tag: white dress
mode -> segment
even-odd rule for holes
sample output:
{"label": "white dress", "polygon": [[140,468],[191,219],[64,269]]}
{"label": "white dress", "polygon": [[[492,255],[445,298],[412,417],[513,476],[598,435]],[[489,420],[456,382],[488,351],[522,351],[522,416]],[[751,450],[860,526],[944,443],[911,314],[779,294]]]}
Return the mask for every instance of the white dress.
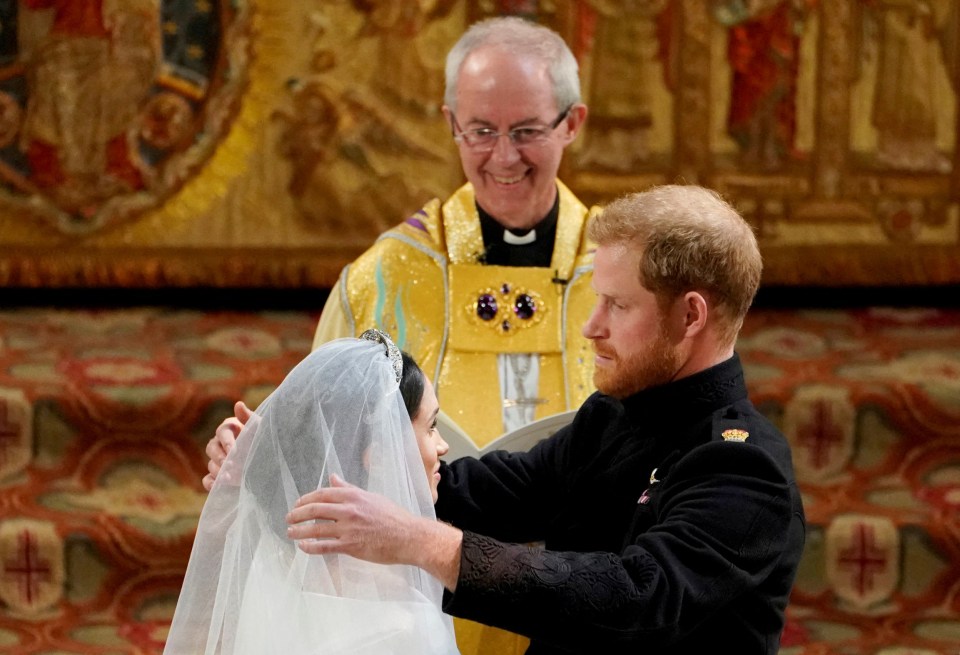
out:
{"label": "white dress", "polygon": [[[456,652],[450,623],[427,598],[418,592],[408,596],[408,600],[365,600],[299,589],[291,583],[306,556],[301,553],[289,567],[277,557],[266,557],[259,552],[248,574],[242,600],[233,653],[241,655],[450,655]],[[352,560],[358,577],[368,575],[371,569],[380,569],[380,587],[400,582],[401,578],[391,579],[390,568]]]}
{"label": "white dress", "polygon": [[398,385],[398,372],[381,343],[343,338],[320,347],[294,369],[245,426],[222,467],[201,514],[192,553],[164,652],[173,655],[339,655],[451,655],[457,652],[451,618],[441,613],[442,584],[422,570],[411,566],[373,564],[342,555],[307,555],[286,534],[285,516],[301,495],[325,485],[334,473],[353,485],[385,496],[406,513],[435,520],[431,493],[410,421]]}

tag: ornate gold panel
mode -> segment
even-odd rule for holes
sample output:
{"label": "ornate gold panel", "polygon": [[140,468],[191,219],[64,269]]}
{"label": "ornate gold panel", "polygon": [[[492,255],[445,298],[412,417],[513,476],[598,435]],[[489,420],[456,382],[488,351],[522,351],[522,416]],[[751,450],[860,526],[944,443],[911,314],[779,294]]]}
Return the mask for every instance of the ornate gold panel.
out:
{"label": "ornate gold panel", "polygon": [[960,158],[957,100],[960,84],[960,4],[952,0],[315,0],[125,0],[25,0],[0,6],[0,284],[23,286],[330,286],[340,271],[384,229],[399,222],[432,197],[444,197],[462,181],[456,149],[441,115],[444,53],[472,20],[512,11],[542,22],[562,33],[580,61],[584,96],[591,109],[585,133],[569,148],[560,175],[587,204],[664,182],[698,183],[717,188],[740,208],[757,229],[766,261],[766,284],[829,285],[960,283]]}

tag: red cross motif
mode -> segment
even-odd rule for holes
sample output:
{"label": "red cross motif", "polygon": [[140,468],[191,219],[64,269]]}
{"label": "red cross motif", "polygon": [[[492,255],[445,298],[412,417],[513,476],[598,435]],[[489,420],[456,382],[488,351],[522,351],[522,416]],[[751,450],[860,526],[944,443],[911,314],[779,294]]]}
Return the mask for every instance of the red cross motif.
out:
{"label": "red cross motif", "polygon": [[808,446],[809,460],[815,469],[822,469],[829,461],[829,454],[831,449],[835,444],[842,443],[844,439],[842,430],[833,419],[828,403],[824,400],[819,400],[815,404],[812,421],[801,426],[799,440],[801,445]]}
{"label": "red cross motif", "polygon": [[249,334],[243,333],[235,333],[231,339],[242,349],[247,349],[253,345],[254,341]]}
{"label": "red cross motif", "polygon": [[8,444],[16,443],[21,431],[20,425],[9,421],[8,416],[8,401],[4,398],[0,398],[0,464],[6,464]]}
{"label": "red cross motif", "polygon": [[42,560],[39,556],[37,544],[29,530],[24,530],[18,537],[18,545],[17,558],[4,561],[4,574],[6,579],[18,578],[20,586],[22,597],[26,599],[28,605],[33,603],[39,592],[39,584],[51,580],[51,570],[49,562]]}
{"label": "red cross motif", "polygon": [[777,345],[782,351],[793,352],[799,350],[802,344],[801,340],[794,335],[782,335],[777,340]]}
{"label": "red cross motif", "polygon": [[144,493],[137,498],[137,502],[146,509],[155,510],[163,506],[164,504],[163,500],[155,494],[151,493]]}
{"label": "red cross motif", "polygon": [[944,364],[936,371],[944,378],[950,380],[955,380],[960,376],[960,372],[958,372],[957,368],[948,364]]}
{"label": "red cross motif", "polygon": [[887,560],[882,549],[877,547],[875,543],[874,527],[859,522],[856,527],[853,545],[840,551],[838,562],[841,568],[852,569],[855,582],[858,593],[862,596],[873,588],[873,575],[882,572],[886,566]]}

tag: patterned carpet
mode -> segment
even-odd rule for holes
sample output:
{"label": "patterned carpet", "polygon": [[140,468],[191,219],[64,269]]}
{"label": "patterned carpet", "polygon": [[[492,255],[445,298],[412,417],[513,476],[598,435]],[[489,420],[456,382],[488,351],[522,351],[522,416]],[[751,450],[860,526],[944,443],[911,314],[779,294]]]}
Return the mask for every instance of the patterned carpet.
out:
{"label": "patterned carpet", "polygon": [[196,521],[205,496],[199,481],[206,468],[202,447],[238,397],[256,403],[308,352],[316,316],[300,313],[250,314],[175,312],[148,309],[89,313],[30,310],[0,314],[0,605],[0,651],[26,653],[160,653],[189,554]]}
{"label": "patterned carpet", "polygon": [[960,652],[960,367],[960,311],[874,309],[849,312],[755,311],[745,328],[738,348],[747,363],[747,376],[754,402],[780,425],[792,444],[809,524],[804,559],[790,608],[791,621],[782,641],[782,653],[880,653],[887,655]]}
{"label": "patterned carpet", "polygon": [[[137,309],[90,312],[25,309],[0,313],[0,653],[160,653],[204,497],[199,481],[206,461],[201,448],[238,397],[257,404],[308,350],[317,315],[306,312],[240,313]],[[810,524],[808,543],[780,652],[791,655],[864,653],[890,655],[960,653],[960,311],[907,310],[805,311],[756,310],[748,320],[739,346],[755,402],[782,427],[792,442]]]}

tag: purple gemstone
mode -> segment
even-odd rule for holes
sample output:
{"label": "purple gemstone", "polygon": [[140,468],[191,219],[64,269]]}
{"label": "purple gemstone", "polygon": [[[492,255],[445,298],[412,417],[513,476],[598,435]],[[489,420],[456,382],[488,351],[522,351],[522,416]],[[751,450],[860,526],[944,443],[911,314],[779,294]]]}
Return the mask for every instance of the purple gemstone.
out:
{"label": "purple gemstone", "polygon": [[421,220],[415,216],[412,216],[406,220],[406,223],[417,229],[427,233],[427,229]]}
{"label": "purple gemstone", "polygon": [[526,320],[532,318],[536,311],[536,304],[534,299],[528,294],[520,294],[516,299],[514,303],[514,312],[519,319]]}
{"label": "purple gemstone", "polygon": [[510,293],[510,285],[507,283],[503,283],[501,287],[501,293],[505,295]]}
{"label": "purple gemstone", "polygon": [[502,323],[502,328],[504,332],[509,331],[511,327],[510,321],[506,320],[505,319]]}
{"label": "purple gemstone", "polygon": [[496,317],[498,309],[496,299],[490,294],[483,294],[477,299],[476,310],[477,315],[484,321],[489,321]]}

